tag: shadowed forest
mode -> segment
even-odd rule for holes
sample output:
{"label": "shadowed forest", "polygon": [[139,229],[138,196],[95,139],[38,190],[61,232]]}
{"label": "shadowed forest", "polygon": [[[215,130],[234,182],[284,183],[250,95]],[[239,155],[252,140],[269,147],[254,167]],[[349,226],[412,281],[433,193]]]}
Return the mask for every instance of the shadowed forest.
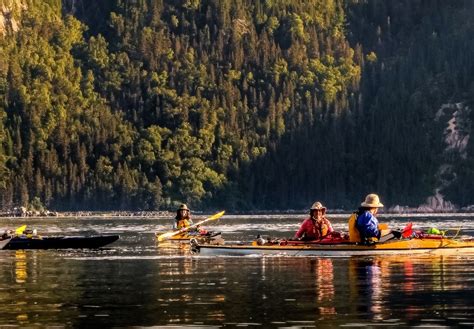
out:
{"label": "shadowed forest", "polygon": [[140,210],[171,209],[180,201],[201,209],[306,209],[316,198],[333,208],[354,209],[368,192],[377,192],[386,205],[418,206],[437,193],[460,208],[474,204],[474,142],[469,138],[474,120],[474,26],[472,1],[372,0],[241,0],[138,0],[132,1],[0,0],[0,207],[6,208],[35,202],[56,210]]}

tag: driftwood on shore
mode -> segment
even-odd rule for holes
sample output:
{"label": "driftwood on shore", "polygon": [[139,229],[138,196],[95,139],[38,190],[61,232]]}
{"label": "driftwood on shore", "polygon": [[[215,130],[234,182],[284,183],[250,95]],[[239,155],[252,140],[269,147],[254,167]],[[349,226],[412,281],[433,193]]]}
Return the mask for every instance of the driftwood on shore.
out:
{"label": "driftwood on shore", "polygon": [[58,216],[58,212],[46,210],[29,210],[25,207],[14,207],[13,209],[5,211],[0,212],[0,216],[3,217],[56,217]]}
{"label": "driftwood on shore", "polygon": [[0,212],[0,217],[23,217],[21,218],[30,217],[141,217],[145,218],[160,217],[172,217],[175,215],[170,212],[166,211],[107,211],[109,212],[101,211],[79,211],[61,212],[45,210],[40,211],[34,210],[28,210],[24,207],[16,207],[11,210],[4,211]]}

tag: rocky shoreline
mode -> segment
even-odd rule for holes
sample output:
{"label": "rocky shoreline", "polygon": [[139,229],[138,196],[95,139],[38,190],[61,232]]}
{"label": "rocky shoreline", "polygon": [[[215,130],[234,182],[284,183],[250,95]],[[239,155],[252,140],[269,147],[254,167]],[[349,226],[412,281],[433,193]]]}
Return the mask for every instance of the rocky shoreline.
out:
{"label": "rocky shoreline", "polygon": [[43,211],[27,210],[23,207],[19,207],[11,210],[1,211],[0,213],[0,217],[17,217],[21,218],[46,217],[116,217],[141,217],[146,218],[167,217],[165,218],[173,217],[175,214],[168,211],[69,211],[63,212],[44,210]]}
{"label": "rocky shoreline", "polygon": [[[40,211],[28,210],[24,207],[18,207],[11,210],[0,211],[0,217],[14,217],[25,218],[48,217],[68,218],[85,217],[103,217],[118,218],[122,217],[147,218],[170,218],[175,216],[174,212],[164,210],[158,211],[67,211],[63,212],[44,210]],[[451,205],[448,207],[442,207],[434,205],[429,205],[425,204],[417,207],[400,206],[398,205],[387,208],[383,210],[383,214],[392,214],[396,215],[413,214],[448,214],[465,213],[467,214],[474,213],[474,205],[462,208],[458,208]],[[243,211],[230,211],[226,214],[241,215],[263,215],[296,214],[307,213],[306,209],[290,209],[286,210],[265,210]],[[341,209],[329,209],[328,211],[333,214],[346,214],[351,213],[351,210]],[[211,214],[220,210],[204,211],[197,210],[192,212],[197,216],[202,216],[207,214]]]}

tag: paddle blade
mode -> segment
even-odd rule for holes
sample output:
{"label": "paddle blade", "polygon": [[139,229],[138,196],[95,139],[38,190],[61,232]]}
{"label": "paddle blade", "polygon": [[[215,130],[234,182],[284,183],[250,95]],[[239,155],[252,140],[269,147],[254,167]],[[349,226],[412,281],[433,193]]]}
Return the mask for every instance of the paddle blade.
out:
{"label": "paddle blade", "polygon": [[406,225],[406,226],[402,231],[402,237],[405,238],[411,237],[413,233],[412,227],[412,223],[411,222]]}
{"label": "paddle blade", "polygon": [[221,211],[221,212],[215,214],[207,219],[209,221],[218,219],[224,215],[225,211]]}
{"label": "paddle blade", "polygon": [[23,225],[19,227],[15,230],[15,234],[18,235],[19,235],[23,234],[23,233],[25,230],[27,226],[28,225]]}

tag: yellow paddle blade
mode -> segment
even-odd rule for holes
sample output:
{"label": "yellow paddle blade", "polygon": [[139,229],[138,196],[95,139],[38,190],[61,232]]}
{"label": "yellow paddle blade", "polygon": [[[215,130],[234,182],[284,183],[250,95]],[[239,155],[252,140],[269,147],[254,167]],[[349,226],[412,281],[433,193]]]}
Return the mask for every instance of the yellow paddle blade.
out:
{"label": "yellow paddle blade", "polygon": [[222,211],[222,212],[217,213],[214,215],[208,218],[206,221],[215,220],[223,216],[225,212],[226,211]]}
{"label": "yellow paddle blade", "polygon": [[27,226],[28,225],[23,225],[19,227],[15,230],[15,234],[19,235],[23,234],[23,233],[25,230]]}
{"label": "yellow paddle blade", "polygon": [[389,227],[387,223],[379,223],[378,225],[378,229],[381,230],[385,230],[389,229]]}

